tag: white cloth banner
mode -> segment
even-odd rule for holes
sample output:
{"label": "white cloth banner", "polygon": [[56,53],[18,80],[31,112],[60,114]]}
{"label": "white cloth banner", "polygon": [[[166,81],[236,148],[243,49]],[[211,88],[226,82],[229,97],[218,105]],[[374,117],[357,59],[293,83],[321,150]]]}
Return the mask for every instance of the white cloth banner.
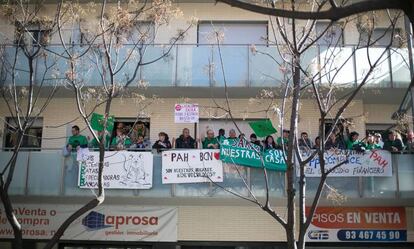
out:
{"label": "white cloth banner", "polygon": [[[391,153],[384,150],[374,150],[362,152],[358,152],[354,150],[332,150],[325,152],[325,164],[326,162],[325,170],[328,170],[345,161],[348,160],[348,162],[332,171],[328,176],[341,177],[356,177],[361,176],[365,177],[378,176],[392,176],[392,166]],[[317,154],[307,165],[305,169],[305,173],[307,177],[318,177],[321,175],[320,164]],[[314,151],[303,151],[302,156],[303,160],[309,157]],[[297,164],[296,170],[297,176],[301,175]]]}
{"label": "white cloth banner", "polygon": [[[67,240],[101,240],[124,241],[154,241],[173,242],[177,241],[177,208],[156,207],[119,206],[109,205],[102,205],[87,213],[72,223],[65,232],[62,239]],[[69,205],[35,204],[18,204],[14,207],[18,221],[22,224],[23,239],[50,239],[62,223],[81,206]],[[0,238],[13,238],[13,231],[7,220],[3,207],[0,207]]]}
{"label": "white cloth banner", "polygon": [[[151,152],[139,152],[117,151],[111,151],[109,152],[105,152],[103,176],[104,182],[104,187],[108,189],[149,189],[152,187],[153,169],[153,156]],[[90,152],[84,161],[80,161],[78,184],[80,188],[97,188],[98,178],[99,152]]]}
{"label": "white cloth banner", "polygon": [[179,183],[188,183],[211,182],[209,181],[218,182],[223,182],[223,168],[222,163],[220,160],[220,150],[177,150],[175,151],[166,151],[162,153],[162,184]]}
{"label": "white cloth banner", "polygon": [[199,121],[199,108],[198,104],[189,104],[186,103],[182,104],[175,104],[174,111],[175,109],[175,123],[198,123]]}

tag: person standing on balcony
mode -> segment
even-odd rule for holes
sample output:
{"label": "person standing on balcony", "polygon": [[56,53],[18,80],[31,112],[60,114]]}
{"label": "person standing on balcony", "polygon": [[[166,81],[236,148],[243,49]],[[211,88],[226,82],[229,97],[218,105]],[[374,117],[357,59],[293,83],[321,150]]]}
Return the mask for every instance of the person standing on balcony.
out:
{"label": "person standing on balcony", "polygon": [[236,131],[234,129],[230,129],[229,132],[229,137],[226,139],[237,139]]}
{"label": "person standing on balcony", "polygon": [[250,136],[250,143],[254,144],[261,147],[262,149],[262,146],[259,140],[258,139],[256,134],[254,133],[253,132]]}
{"label": "person standing on balcony", "polygon": [[374,150],[381,149],[381,146],[379,144],[375,143],[375,139],[373,135],[371,134],[369,134],[366,139],[365,148],[368,150]]}
{"label": "person standing on balcony", "polygon": [[345,146],[342,140],[338,139],[337,134],[333,132],[332,132],[329,137],[325,145],[325,149],[327,150],[334,149],[339,149],[341,150],[345,149]]}
{"label": "person standing on balcony", "polygon": [[273,137],[270,135],[268,135],[265,140],[264,143],[264,149],[265,151],[271,149],[276,149],[276,147],[277,147]]}
{"label": "person standing on balcony", "polygon": [[287,146],[289,141],[288,139],[290,131],[288,130],[283,130],[282,137],[278,137],[277,140],[277,145],[281,148],[283,146]]}
{"label": "person standing on balcony", "polygon": [[225,135],[225,130],[221,128],[220,130],[219,128],[218,135],[216,138],[217,140],[218,141],[220,142],[226,138]]}
{"label": "person standing on balcony", "polygon": [[384,142],[384,150],[387,150],[391,152],[400,152],[402,151],[404,146],[401,139],[398,138],[398,133],[395,131],[390,131],[386,134],[388,134],[388,140]]}
{"label": "person standing on balcony", "polygon": [[147,128],[143,122],[141,121],[137,121],[137,122],[133,127],[132,131],[130,135],[130,138],[133,143],[137,143],[138,142],[138,138],[139,136],[143,136],[143,137],[146,142],[149,138],[149,132]]}
{"label": "person standing on balcony", "polygon": [[[105,149],[106,151],[109,147],[110,141],[110,135],[107,133],[103,130],[101,131],[97,131],[99,140],[101,140],[105,134],[106,133],[105,140]],[[97,139],[95,138],[94,137],[90,143],[89,147],[93,148],[95,150],[99,149],[99,143]]]}
{"label": "person standing on balcony", "polygon": [[[195,139],[190,136],[190,132],[188,128],[184,128],[182,134],[175,141],[175,148],[186,149],[192,149],[197,148],[197,144]],[[173,142],[174,144],[174,141]]]}
{"label": "person standing on balcony", "polygon": [[355,131],[354,131],[350,133],[347,140],[346,141],[346,149],[351,150],[359,150],[361,146],[361,141],[357,138],[359,138],[359,133]]}
{"label": "person standing on balcony", "polygon": [[159,152],[163,150],[171,149],[172,147],[172,146],[169,140],[168,134],[164,133],[166,132],[161,132],[157,135],[159,136],[159,140],[156,141],[152,147],[153,149],[157,149],[157,152]]}
{"label": "person standing on balcony", "polygon": [[382,135],[379,133],[375,133],[374,136],[374,141],[377,146],[381,149],[383,148],[384,144],[384,142],[382,140]]}
{"label": "person standing on balcony", "polygon": [[118,151],[122,150],[126,150],[131,145],[131,141],[130,139],[125,133],[123,129],[118,128],[116,131],[116,137],[113,138],[111,144],[111,148]]}
{"label": "person standing on balcony", "polygon": [[414,132],[411,130],[409,130],[407,134],[406,150],[405,148],[405,150],[410,153],[414,153]]}
{"label": "person standing on balcony", "polygon": [[312,147],[312,143],[308,136],[308,133],[306,132],[302,132],[301,134],[301,138],[299,140],[299,147],[303,149],[311,149]]}
{"label": "person standing on balcony", "polygon": [[80,130],[78,126],[76,125],[75,124],[72,128],[71,133],[72,131],[72,136],[70,136],[67,145],[67,150],[70,151],[76,151],[81,148],[87,148],[88,146],[88,141],[86,137],[80,134]]}
{"label": "person standing on balcony", "polygon": [[213,136],[215,135],[213,130],[210,129],[206,131],[207,137],[203,140],[202,144],[202,148],[205,149],[218,149],[219,147],[219,143],[216,137]]}

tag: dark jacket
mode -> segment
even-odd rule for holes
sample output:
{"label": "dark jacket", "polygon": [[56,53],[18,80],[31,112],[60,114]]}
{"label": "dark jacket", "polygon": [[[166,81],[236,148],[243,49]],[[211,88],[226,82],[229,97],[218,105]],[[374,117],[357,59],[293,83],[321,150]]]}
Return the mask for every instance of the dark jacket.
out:
{"label": "dark jacket", "polygon": [[332,149],[332,148],[344,150],[345,149],[345,145],[341,139],[336,139],[334,143],[331,139],[328,139],[328,140],[325,145],[325,149],[328,150]]}
{"label": "dark jacket", "polygon": [[397,151],[402,151],[403,149],[403,144],[401,140],[400,139],[396,139],[393,141],[388,140],[384,142],[383,150],[387,150],[392,152],[393,151],[391,147],[395,147],[399,150]]}
{"label": "dark jacket", "polygon": [[164,142],[161,142],[161,140],[157,140],[153,145],[152,147],[153,149],[157,149],[159,151],[164,149],[168,149],[172,148],[171,144],[169,140],[164,140]]}
{"label": "dark jacket", "polygon": [[190,136],[185,139],[183,135],[180,136],[180,137],[176,139],[176,148],[191,148],[191,149],[195,148],[195,139],[194,139]]}

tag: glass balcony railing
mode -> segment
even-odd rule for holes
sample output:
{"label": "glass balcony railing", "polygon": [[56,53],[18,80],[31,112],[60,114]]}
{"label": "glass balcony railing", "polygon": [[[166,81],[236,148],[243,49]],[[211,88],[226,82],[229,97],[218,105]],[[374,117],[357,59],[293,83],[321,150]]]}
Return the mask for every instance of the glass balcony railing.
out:
{"label": "glass balcony railing", "polygon": [[[78,166],[75,160],[76,156],[63,157],[61,150],[48,150],[46,151],[35,151],[19,153],[13,181],[10,187],[10,194],[16,196],[93,196],[93,192],[88,189],[82,189],[78,187]],[[349,198],[353,199],[364,198],[378,199],[379,198],[400,199],[414,198],[414,163],[414,154],[392,154],[393,168],[393,177],[328,177],[327,183]],[[130,197],[149,197],[153,198],[176,197],[199,198],[228,198],[235,197],[212,183],[182,184],[162,184],[161,170],[162,166],[161,154],[154,154],[153,169],[153,187],[148,190],[132,190],[110,189],[106,190],[107,196]],[[250,186],[256,197],[264,197],[266,192],[263,170],[245,167],[239,167],[240,175],[232,166],[224,164],[224,180],[220,185],[245,196],[249,194],[240,176],[241,174]],[[286,195],[285,174],[281,172],[268,171],[269,187],[271,197],[282,198]],[[312,196],[315,192],[319,179],[312,177],[307,177],[307,195]],[[12,153],[4,151],[0,153],[0,169],[4,168]]]}
{"label": "glass balcony railing", "polygon": [[[142,80],[155,87],[223,87],[225,80],[229,87],[279,87],[285,76],[282,56],[283,48],[278,50],[275,46],[257,46],[253,49],[247,45],[221,45],[219,50],[218,46],[206,45],[156,45],[146,46],[142,49],[129,45],[125,45],[112,55],[116,82],[121,84],[132,78],[136,70],[135,82]],[[331,83],[340,86],[354,86],[364,78],[369,70],[370,61],[373,63],[385,52],[368,79],[367,87],[379,88],[402,87],[408,86],[410,78],[407,48],[392,48],[386,51],[382,47],[363,48],[357,49],[353,46],[335,47],[314,46],[301,56],[301,64],[308,73],[323,84]],[[38,54],[34,65],[35,73],[34,78],[36,83],[45,85],[62,84],[69,67],[67,61],[60,56],[65,53],[61,46],[48,45]],[[102,69],[103,51],[98,48],[89,49],[85,46],[70,46],[71,51],[77,54],[87,51],[86,56],[77,62],[76,69],[78,80],[88,86],[102,86],[102,78],[100,74],[106,71]],[[0,80],[6,84],[10,84],[12,80],[11,67],[16,60],[16,69],[14,74],[16,85],[22,86],[27,85],[29,80],[28,61],[21,49],[16,50],[16,46],[2,46],[3,59],[0,63],[2,68]],[[154,62],[136,69],[141,57],[143,63]],[[223,73],[221,60],[225,68]],[[123,64],[126,59],[127,63]]]}

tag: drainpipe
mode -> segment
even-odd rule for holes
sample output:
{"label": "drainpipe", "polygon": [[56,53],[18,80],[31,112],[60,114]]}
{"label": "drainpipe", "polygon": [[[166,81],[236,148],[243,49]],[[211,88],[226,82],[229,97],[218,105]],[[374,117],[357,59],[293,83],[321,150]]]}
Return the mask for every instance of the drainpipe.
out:
{"label": "drainpipe", "polygon": [[[405,26],[407,42],[408,55],[409,59],[410,74],[411,78],[412,79],[414,75],[413,53],[412,48],[413,50],[413,40],[412,42],[413,35],[411,22],[407,16],[405,16]],[[414,89],[413,82],[410,82],[409,89],[410,87],[411,103],[412,123],[414,129]]]}

